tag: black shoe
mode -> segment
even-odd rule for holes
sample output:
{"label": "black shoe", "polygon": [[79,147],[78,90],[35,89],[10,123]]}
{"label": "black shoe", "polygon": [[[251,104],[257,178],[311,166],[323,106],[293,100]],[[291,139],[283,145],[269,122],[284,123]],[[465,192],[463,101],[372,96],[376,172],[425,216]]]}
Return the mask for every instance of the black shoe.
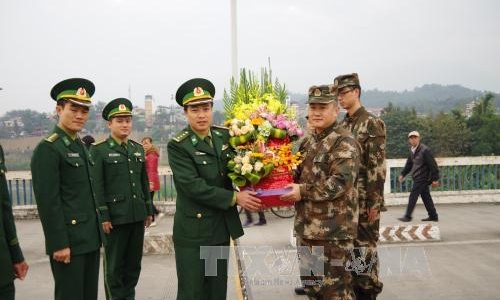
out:
{"label": "black shoe", "polygon": [[403,216],[405,217],[398,218],[399,221],[405,222],[409,222],[413,219],[410,217],[409,217]]}
{"label": "black shoe", "polygon": [[304,295],[306,294],[304,288],[302,287],[296,287],[294,290],[295,294],[298,295]]}
{"label": "black shoe", "polygon": [[265,225],[267,224],[266,220],[259,220],[259,221],[253,224],[253,225],[260,226]]}
{"label": "black shoe", "polygon": [[438,217],[430,217],[426,218],[420,220],[422,221],[433,221],[438,222]]}

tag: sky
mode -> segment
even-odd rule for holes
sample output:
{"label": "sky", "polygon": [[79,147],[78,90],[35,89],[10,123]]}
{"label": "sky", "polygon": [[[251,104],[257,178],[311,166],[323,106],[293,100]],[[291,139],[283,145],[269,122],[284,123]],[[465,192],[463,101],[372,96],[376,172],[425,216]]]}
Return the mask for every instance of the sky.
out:
{"label": "sky", "polygon": [[[245,68],[259,73],[262,67],[272,66],[273,75],[293,93],[306,93],[310,85],[333,83],[334,76],[355,72],[359,74],[362,88],[389,91],[404,91],[432,83],[445,85],[456,84],[482,91],[500,92],[500,0],[308,0],[235,0],[237,16],[237,68]],[[92,80],[97,88],[92,101],[108,102],[117,97],[129,97],[135,105],[143,107],[145,95],[152,94],[155,105],[177,105],[172,98],[181,84],[190,78],[201,77],[211,80],[216,88],[216,99],[221,99],[224,89],[228,89],[232,71],[230,0],[0,0],[0,115],[15,109],[30,109],[42,112],[54,112],[55,103],[49,93],[53,85],[66,78],[81,77]]]}

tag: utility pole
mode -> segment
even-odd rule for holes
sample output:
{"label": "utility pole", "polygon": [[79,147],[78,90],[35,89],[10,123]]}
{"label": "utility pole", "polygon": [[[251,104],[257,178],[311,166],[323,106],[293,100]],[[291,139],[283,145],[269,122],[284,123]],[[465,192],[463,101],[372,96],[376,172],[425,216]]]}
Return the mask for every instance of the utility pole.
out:
{"label": "utility pole", "polygon": [[231,24],[230,23],[231,31],[231,56],[232,62],[231,60],[232,68],[232,76],[237,83],[238,81],[238,64],[237,41],[237,4],[236,0],[229,0],[230,2],[230,10],[231,18],[230,16]]}

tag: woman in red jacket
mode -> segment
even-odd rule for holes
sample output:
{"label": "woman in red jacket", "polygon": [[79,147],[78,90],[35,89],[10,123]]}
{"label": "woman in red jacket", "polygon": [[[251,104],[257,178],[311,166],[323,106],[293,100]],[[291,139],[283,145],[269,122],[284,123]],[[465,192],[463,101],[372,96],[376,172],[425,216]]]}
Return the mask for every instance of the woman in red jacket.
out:
{"label": "woman in red jacket", "polygon": [[141,142],[145,152],[146,160],[146,168],[149,181],[149,188],[151,196],[152,203],[154,215],[153,222],[150,226],[156,226],[155,218],[159,216],[160,212],[154,204],[154,195],[156,190],[157,192],[160,188],[160,184],[158,170],[159,151],[152,143],[152,137],[144,137]]}

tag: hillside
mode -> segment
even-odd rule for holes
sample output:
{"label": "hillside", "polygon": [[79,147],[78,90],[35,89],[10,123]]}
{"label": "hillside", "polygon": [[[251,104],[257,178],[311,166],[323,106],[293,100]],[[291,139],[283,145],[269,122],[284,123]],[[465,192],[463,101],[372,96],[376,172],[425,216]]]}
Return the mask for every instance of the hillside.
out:
{"label": "hillside", "polygon": [[[406,90],[401,92],[391,91],[384,91],[376,89],[362,91],[362,102],[365,107],[372,108],[383,108],[388,106],[391,101],[395,106],[404,107],[414,107],[418,113],[427,113],[430,111],[449,111],[456,108],[464,108],[466,103],[483,96],[487,91],[474,90],[458,85],[449,85],[427,84],[409,91]],[[305,107],[307,97],[307,93],[290,93],[291,100],[298,103],[300,107]],[[495,96],[494,102],[497,109],[500,108],[500,98],[498,94],[494,94]],[[223,110],[221,101],[215,101],[215,108],[218,110]]]}

